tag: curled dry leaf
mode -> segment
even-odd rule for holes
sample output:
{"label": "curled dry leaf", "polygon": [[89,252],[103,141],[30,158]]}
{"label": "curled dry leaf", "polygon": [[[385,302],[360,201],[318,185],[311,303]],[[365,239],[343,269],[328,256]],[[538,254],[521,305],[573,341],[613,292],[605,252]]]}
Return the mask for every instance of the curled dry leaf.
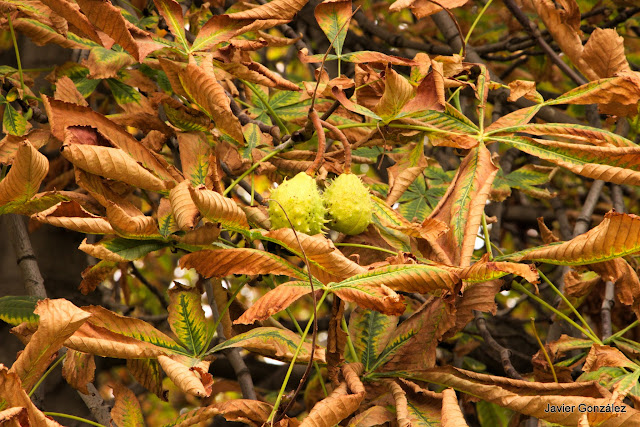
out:
{"label": "curled dry leaf", "polygon": [[90,173],[111,179],[124,182],[131,185],[153,191],[165,191],[167,187],[165,182],[141,166],[130,156],[122,150],[115,148],[97,146],[72,144],[62,146],[62,155],[68,160],[78,167]]}
{"label": "curled dry leaf", "polygon": [[396,416],[396,420],[400,427],[408,427],[413,426],[409,418],[407,397],[405,392],[395,381],[389,380],[384,383],[389,389],[392,394],[395,406]]}
{"label": "curled dry leaf", "polygon": [[19,376],[15,373],[9,371],[4,365],[0,364],[0,399],[5,402],[4,408],[25,408],[27,412],[28,422],[30,426],[37,427],[62,427],[59,423],[48,417],[35,406],[23,388]]}
{"label": "curled dry leaf", "polygon": [[148,238],[160,238],[160,233],[157,224],[154,218],[143,215],[130,216],[125,210],[115,203],[111,202],[107,206],[106,212],[107,218],[116,233],[124,237],[141,239]]}
{"label": "curled dry leaf", "polygon": [[274,0],[268,3],[240,12],[229,14],[229,18],[236,20],[264,20],[283,19],[290,20],[304,7],[308,0]]}
{"label": "curled dry leaf", "polygon": [[218,193],[207,189],[203,186],[196,188],[189,186],[191,197],[203,216],[212,221],[221,223],[224,226],[239,229],[249,229],[249,225],[244,213],[232,199],[224,197]]}
{"label": "curled dry leaf", "polygon": [[86,321],[90,316],[90,314],[78,308],[68,301],[63,299],[46,299],[38,302],[34,313],[40,316],[38,328],[23,351],[11,367],[10,372],[14,372],[20,377],[23,389],[28,390],[38,381],[49,365],[52,358],[67,339],[75,333]]}
{"label": "curled dry leaf", "polygon": [[308,281],[294,281],[281,284],[268,292],[252,305],[241,317],[234,321],[234,324],[250,324],[258,321],[265,320],[274,314],[284,309],[303,296],[311,292]]}
{"label": "curled dry leaf", "polygon": [[259,427],[266,423],[272,408],[268,403],[262,402],[255,400],[241,399],[237,399],[211,405],[204,408],[199,408],[183,414],[176,420],[174,425],[177,427],[184,427],[194,425],[210,419],[219,414],[223,416],[228,421],[234,421],[243,422],[254,427]]}
{"label": "curled dry leaf", "polygon": [[461,279],[467,282],[484,282],[496,279],[508,274],[514,274],[522,277],[529,282],[534,284],[539,282],[540,279],[535,265],[531,264],[524,264],[505,262],[499,262],[489,261],[488,254],[485,254],[482,259],[471,266],[461,270],[460,275]]}
{"label": "curled dry leaf", "polygon": [[468,427],[459,405],[455,390],[451,388],[448,388],[443,391],[442,414],[442,427]]}
{"label": "curled dry leaf", "polygon": [[36,194],[42,181],[46,175],[49,169],[48,160],[38,150],[25,140],[18,143],[18,149],[12,167],[5,177],[0,182],[0,213],[2,213],[7,204],[13,202],[17,203],[26,201]]}
{"label": "curled dry leaf", "polygon": [[606,29],[596,28],[591,34],[584,47],[582,58],[590,67],[599,78],[613,77],[616,73],[626,72],[631,70],[625,54],[624,43],[624,39],[618,35],[616,30],[612,28]]}
{"label": "curled dry leaf", "polygon": [[93,214],[87,211],[78,203],[74,201],[64,201],[36,214],[32,215],[32,219],[44,223],[88,234],[110,234],[115,232],[107,219]]}
{"label": "curled dry leaf", "polygon": [[161,355],[157,357],[160,365],[167,375],[174,383],[174,384],[184,392],[199,397],[207,397],[211,392],[210,383],[208,389],[204,386],[206,381],[205,377],[209,374],[204,371],[195,369],[191,364],[194,360],[184,357],[175,355],[169,356]]}

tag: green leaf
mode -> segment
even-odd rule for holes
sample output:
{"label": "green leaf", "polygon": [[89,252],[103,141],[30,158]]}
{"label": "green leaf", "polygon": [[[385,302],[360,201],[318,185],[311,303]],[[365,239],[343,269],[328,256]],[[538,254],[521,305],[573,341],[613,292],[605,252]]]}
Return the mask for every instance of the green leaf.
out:
{"label": "green leaf", "polygon": [[349,322],[349,331],[355,350],[360,362],[364,365],[365,371],[369,371],[374,364],[380,354],[387,345],[396,326],[399,318],[395,316],[387,316],[375,311],[357,308],[352,312]]}
{"label": "green leaf", "polygon": [[242,157],[248,159],[253,159],[252,150],[257,147],[262,143],[262,133],[257,125],[253,123],[248,123],[244,128],[243,133],[245,140],[245,146],[241,150]]}
{"label": "green leaf", "polygon": [[168,246],[169,244],[165,242],[154,240],[133,240],[122,238],[114,238],[100,241],[99,244],[103,246],[111,252],[127,260],[132,261],[143,257],[149,253],[163,248]]}
{"label": "green leaf", "polygon": [[141,94],[137,90],[130,86],[125,84],[117,79],[110,78],[105,80],[106,81],[115,99],[118,104],[140,103],[141,99]]}
{"label": "green leaf", "polygon": [[4,107],[3,124],[3,131],[8,134],[12,135],[21,136],[26,133],[27,125],[27,121],[24,116],[17,111],[12,105],[3,98],[0,101]]}
{"label": "green leaf", "polygon": [[207,344],[208,329],[211,329],[209,323],[206,319],[201,304],[201,294],[194,288],[187,288],[176,284],[174,288],[169,290],[170,301],[168,322],[171,329],[178,339],[193,356],[198,356],[204,351]]}
{"label": "green leaf", "polygon": [[186,53],[189,49],[189,45],[185,35],[185,23],[180,4],[173,0],[154,0],[157,9],[164,19],[171,32],[175,37],[177,42],[179,42],[183,47],[183,52]]}
{"label": "green leaf", "polygon": [[321,28],[334,48],[337,55],[341,57],[344,41],[347,34],[352,13],[352,2],[350,1],[337,1],[320,3],[315,10],[315,16],[318,23]]}
{"label": "green leaf", "polygon": [[506,408],[500,407],[499,405],[481,400],[476,403],[476,410],[479,422],[482,427],[507,427],[512,416],[513,416],[514,412]]}
{"label": "green leaf", "polygon": [[40,298],[29,296],[5,296],[0,298],[0,320],[15,326],[19,325],[20,323],[27,322],[30,324],[38,324],[39,316],[34,313],[36,305]]}

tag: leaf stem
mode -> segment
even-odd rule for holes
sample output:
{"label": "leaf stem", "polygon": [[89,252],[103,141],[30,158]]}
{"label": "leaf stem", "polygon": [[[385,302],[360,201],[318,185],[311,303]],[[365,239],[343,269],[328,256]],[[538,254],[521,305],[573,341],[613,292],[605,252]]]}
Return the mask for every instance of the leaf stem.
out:
{"label": "leaf stem", "polygon": [[341,247],[339,246],[346,247],[354,247],[358,248],[375,250],[387,253],[394,255],[397,255],[397,252],[396,252],[386,249],[373,246],[361,244],[345,243],[334,243],[334,246]]}
{"label": "leaf stem", "polygon": [[[312,313],[305,329],[302,334],[300,342],[295,351],[286,374],[282,385],[280,389],[272,410],[267,420],[268,423],[272,423],[282,400],[286,387],[288,383],[296,360],[302,348],[309,331],[313,323],[314,313]],[[328,289],[325,289],[316,306],[316,312],[324,301],[328,293]]]}
{"label": "leaf stem", "polygon": [[263,162],[268,160],[278,154],[285,149],[293,145],[294,141],[290,138],[288,141],[274,148],[275,149],[259,160],[251,166],[248,170],[243,173],[230,184],[223,192],[223,196],[225,196],[240,182],[247,176],[251,173]]}
{"label": "leaf stem", "polygon": [[25,89],[23,72],[20,55],[17,40],[14,29],[12,19],[10,13],[7,13],[7,17],[10,30],[11,37],[13,44],[15,52],[18,68],[21,87],[22,91]]}
{"label": "leaf stem", "polygon": [[545,347],[542,342],[537,332],[535,324],[535,320],[532,316],[530,319],[533,333],[544,356],[550,368],[555,382],[558,383],[558,379],[555,370],[554,366]]}
{"label": "leaf stem", "polygon": [[100,427],[107,427],[102,424],[83,418],[76,416],[68,414],[53,412],[43,412],[44,414],[48,416],[65,418],[74,420],[82,422],[93,426]]}
{"label": "leaf stem", "polygon": [[554,307],[542,299],[532,293],[519,283],[514,281],[512,285],[512,289],[519,291],[525,294],[530,298],[534,300],[546,308],[565,320],[573,326],[580,331],[589,339],[598,344],[602,345],[602,342],[596,337],[592,335],[589,331],[585,329],[580,326],[566,315],[558,310]]}
{"label": "leaf stem", "polygon": [[491,260],[492,262],[494,258],[492,250],[492,244],[491,244],[489,232],[485,213],[483,212],[481,217],[485,243],[486,252],[488,253],[490,262]]}
{"label": "leaf stem", "polygon": [[623,329],[612,335],[603,341],[605,345],[609,343],[615,339],[620,337],[630,330],[631,329],[639,324],[640,322],[639,320],[635,320],[635,321]]}
{"label": "leaf stem", "polygon": [[268,100],[264,99],[263,95],[253,83],[243,80],[241,80],[258,98],[263,104],[272,116],[274,120],[275,120],[283,135],[289,133],[289,130],[269,103]]}
{"label": "leaf stem", "polygon": [[[485,12],[491,4],[493,0],[489,0],[484,6],[476,17],[467,34],[464,41],[464,45],[467,45],[471,35],[473,32],[476,26],[484,14]],[[463,49],[464,48],[461,48],[461,54]]]}
{"label": "leaf stem", "polygon": [[[595,337],[597,336],[595,333],[586,321],[579,313],[576,309],[571,303],[557,287],[538,269],[538,273],[540,276],[568,306],[591,334]],[[599,344],[603,344],[600,341]]]}
{"label": "leaf stem", "polygon": [[347,326],[345,318],[344,319],[344,315],[341,320],[341,326],[343,330],[346,334],[347,339],[347,343],[349,350],[349,352],[354,362],[358,362],[357,354]]}
{"label": "leaf stem", "polygon": [[66,353],[60,357],[56,362],[51,365],[48,369],[42,376],[34,385],[28,395],[30,398],[36,390],[51,372],[65,359],[67,354]]}

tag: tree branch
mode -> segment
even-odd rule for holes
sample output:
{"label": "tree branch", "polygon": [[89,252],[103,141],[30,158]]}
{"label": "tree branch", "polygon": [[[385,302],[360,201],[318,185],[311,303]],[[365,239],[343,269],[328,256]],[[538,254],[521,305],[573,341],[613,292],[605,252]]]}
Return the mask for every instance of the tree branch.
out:
{"label": "tree branch", "polygon": [[483,338],[485,343],[491,351],[498,355],[502,363],[503,368],[505,372],[509,377],[522,380],[522,377],[513,366],[510,359],[511,351],[508,349],[500,345],[492,336],[487,327],[486,320],[480,311],[474,310],[474,315],[476,324],[480,333]]}

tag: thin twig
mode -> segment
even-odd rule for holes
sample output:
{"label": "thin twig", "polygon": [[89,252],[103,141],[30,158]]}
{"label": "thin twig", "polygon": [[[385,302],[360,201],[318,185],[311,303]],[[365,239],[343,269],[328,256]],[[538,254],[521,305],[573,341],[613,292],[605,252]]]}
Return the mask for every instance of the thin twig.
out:
{"label": "thin twig", "polygon": [[500,345],[492,336],[486,325],[486,320],[480,311],[474,310],[475,321],[479,331],[485,342],[490,349],[500,357],[504,371],[509,377],[522,380],[523,378],[513,366],[510,358],[511,354],[510,350]]}
{"label": "thin twig", "polygon": [[321,167],[326,148],[326,137],[324,132],[322,128],[322,124],[318,115],[315,109],[311,108],[309,112],[309,118],[312,122],[318,136],[318,144],[316,156],[312,164],[308,168],[306,172],[311,175],[316,173],[317,170]]}
{"label": "thin twig", "polygon": [[131,269],[131,273],[157,298],[165,310],[168,309],[168,304],[165,299],[161,292],[152,284],[145,278],[134,264],[133,262],[130,262],[129,265]]}
{"label": "thin twig", "polygon": [[[243,398],[247,399],[256,400],[257,397],[251,374],[241,355],[238,348],[230,348],[223,351],[230,363],[235,373],[242,392]],[[206,291],[209,305],[211,309],[214,322],[218,322],[220,316],[215,298],[211,281],[207,279],[204,282],[204,287]],[[224,332],[224,325],[220,321],[217,326],[217,332],[219,337],[223,340],[227,339]]]}
{"label": "thin twig", "polygon": [[344,150],[344,164],[343,168],[346,173],[350,173],[351,167],[352,157],[352,153],[351,146],[345,134],[339,129],[335,126],[321,119],[320,120],[321,125],[331,131],[334,136],[334,138],[340,140],[343,146]]}
{"label": "thin twig", "polygon": [[582,85],[587,83],[587,80],[579,73],[574,70],[566,63],[559,56],[543,37],[538,27],[533,23],[529,19],[515,3],[513,0],[503,0],[505,5],[526,31],[533,36],[550,59],[558,68],[578,85]]}

